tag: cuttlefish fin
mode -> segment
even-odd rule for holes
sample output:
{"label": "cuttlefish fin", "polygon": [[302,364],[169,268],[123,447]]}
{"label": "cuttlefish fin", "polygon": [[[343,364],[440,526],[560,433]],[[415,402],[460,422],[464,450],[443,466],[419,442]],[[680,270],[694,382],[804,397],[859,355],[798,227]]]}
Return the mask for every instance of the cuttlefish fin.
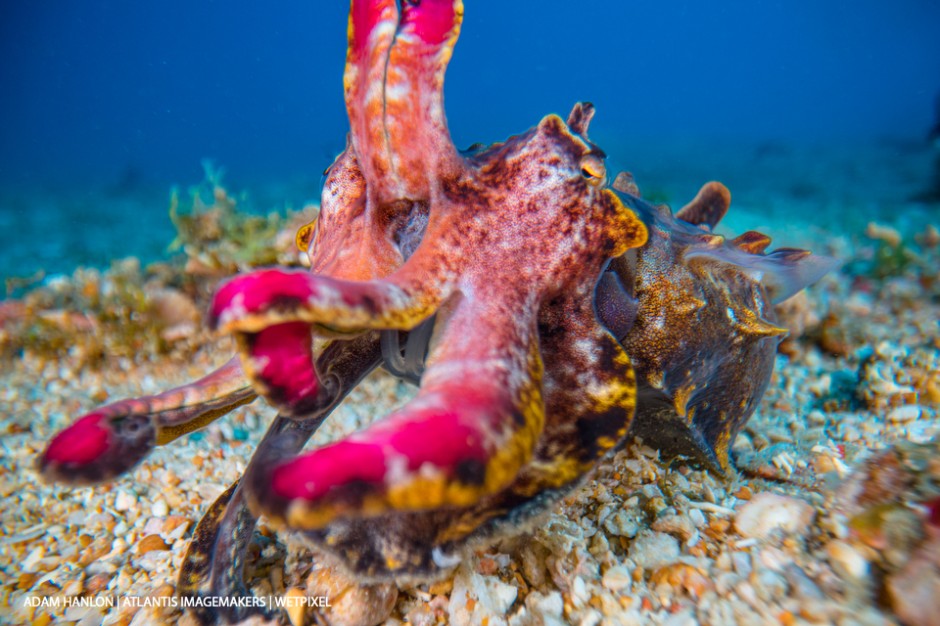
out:
{"label": "cuttlefish fin", "polygon": [[725,186],[718,182],[713,181],[703,185],[695,198],[676,213],[676,217],[692,224],[703,226],[713,229],[725,215],[730,207],[731,197],[730,192]]}
{"label": "cuttlefish fin", "polygon": [[778,248],[762,257],[756,257],[765,261],[761,264],[765,271],[762,281],[767,286],[773,302],[777,304],[787,299],[802,289],[816,282],[827,273],[836,269],[842,264],[839,260],[832,257],[812,254],[810,251],[791,248]]}
{"label": "cuttlefish fin", "polygon": [[813,254],[805,250],[789,248],[781,248],[766,254],[753,254],[747,251],[747,246],[740,247],[730,246],[713,247],[700,246],[685,252],[685,261],[691,261],[697,259],[706,260],[717,263],[734,265],[743,272],[751,274],[766,287],[773,303],[777,304],[787,299],[802,289],[814,283],[827,273],[838,267],[841,263],[835,258]]}
{"label": "cuttlefish fin", "polygon": [[636,197],[640,197],[641,193],[632,173],[625,171],[621,171],[617,175],[610,186],[616,190]]}
{"label": "cuttlefish fin", "polygon": [[741,250],[751,254],[762,254],[772,241],[770,237],[762,233],[755,231],[748,231],[731,240],[730,243]]}

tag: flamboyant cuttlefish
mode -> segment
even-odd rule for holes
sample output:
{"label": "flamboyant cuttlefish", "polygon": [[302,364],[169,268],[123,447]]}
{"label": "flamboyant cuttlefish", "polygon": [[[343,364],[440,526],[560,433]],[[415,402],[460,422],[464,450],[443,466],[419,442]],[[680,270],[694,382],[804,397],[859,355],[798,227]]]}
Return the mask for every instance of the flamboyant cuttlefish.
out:
{"label": "flamboyant cuttlefish", "polygon": [[[279,411],[241,480],[219,498],[196,529],[178,585],[181,594],[245,594],[241,568],[258,514],[309,538],[363,580],[430,578],[456,564],[463,546],[510,528],[555,502],[634,432],[667,452],[689,455],[721,472],[731,469],[729,446],[764,394],[783,329],[776,325],[771,303],[787,297],[830,269],[829,261],[792,248],[764,254],[770,239],[753,232],[729,241],[711,231],[731,202],[726,188],[711,182],[678,214],[642,201],[624,177],[609,184],[602,151],[586,137],[594,107],[578,103],[566,121],[548,115],[535,128],[497,144],[458,152],[449,137],[443,107],[443,76],[459,31],[463,8],[459,0],[352,0],[344,94],[351,127],[347,148],[328,169],[317,221],[298,232],[298,244],[309,254],[310,272],[271,268],[236,276],[217,289],[208,323],[236,337],[240,356],[200,381],[151,397],[125,400],[94,410],[54,437],[38,463],[45,479],[82,484],[110,479],[134,467],[150,450],[196,429],[260,395]],[[379,365],[420,385],[417,396],[401,409],[341,441],[304,453],[302,447],[327,415],[362,378]],[[241,608],[202,617],[239,618]]]}

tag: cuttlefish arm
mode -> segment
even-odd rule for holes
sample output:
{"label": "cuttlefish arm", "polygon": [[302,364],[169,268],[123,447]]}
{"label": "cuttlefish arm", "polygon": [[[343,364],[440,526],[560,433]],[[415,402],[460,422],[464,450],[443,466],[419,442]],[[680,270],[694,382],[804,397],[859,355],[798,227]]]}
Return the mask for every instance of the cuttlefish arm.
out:
{"label": "cuttlefish arm", "polygon": [[[251,537],[258,518],[248,508],[243,484],[256,482],[259,470],[270,464],[270,460],[288,458],[298,453],[336,406],[380,361],[381,355],[377,342],[365,336],[350,341],[334,342],[318,356],[318,369],[333,381],[334,395],[303,421],[277,416],[258,446],[242,478],[217,498],[197,525],[183,561],[177,586],[178,593],[183,596],[245,597],[250,593],[244,583],[243,572]],[[219,607],[226,619],[234,623],[262,610],[251,606]],[[214,612],[197,610],[197,615],[203,623],[215,623]]]}
{"label": "cuttlefish arm", "polygon": [[460,170],[463,165],[448,132],[443,105],[443,84],[445,72],[458,36],[463,13],[461,0],[427,0],[423,2],[403,2],[400,11],[395,0],[353,0],[350,11],[347,62],[344,82],[353,146],[360,159],[372,202],[377,208],[403,201],[427,200],[440,177]]}
{"label": "cuttlefish arm", "polygon": [[401,409],[353,436],[272,468],[268,490],[253,492],[268,515],[283,510],[288,526],[306,528],[321,527],[336,517],[351,514],[370,514],[388,510],[420,510],[450,506],[465,506],[505,487],[528,460],[544,422],[544,405],[541,395],[542,362],[539,353],[535,320],[522,314],[510,324],[493,313],[504,303],[490,301],[485,303],[459,297],[451,309],[439,313],[438,334],[417,397]]}
{"label": "cuttlefish arm", "polygon": [[198,430],[238,407],[254,400],[258,396],[248,382],[236,357],[200,380],[155,395],[121,400],[99,408],[81,417],[54,437],[38,460],[37,468],[45,480],[73,484],[91,484],[111,479],[130,470],[157,446],[166,444],[185,434]]}

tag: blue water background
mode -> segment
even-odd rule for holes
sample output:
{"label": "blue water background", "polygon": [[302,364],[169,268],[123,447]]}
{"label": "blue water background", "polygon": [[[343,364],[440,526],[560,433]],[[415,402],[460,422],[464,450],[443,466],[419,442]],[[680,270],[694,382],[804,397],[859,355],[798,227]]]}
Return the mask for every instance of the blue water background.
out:
{"label": "blue water background", "polygon": [[[77,263],[107,264],[109,258],[134,254],[149,260],[162,255],[173,234],[165,210],[170,186],[195,184],[202,178],[201,160],[208,157],[226,168],[229,186],[251,191],[257,209],[298,206],[317,197],[321,171],[343,147],[347,129],[342,90],[348,4],[341,1],[208,2],[199,0],[148,2],[53,0],[35,2],[8,0],[0,8],[0,243],[7,252],[0,263],[0,276],[69,271]],[[924,0],[854,1],[605,2],[466,0],[463,31],[447,76],[446,103],[451,132],[458,146],[499,140],[534,125],[546,112],[565,114],[576,100],[591,100],[598,108],[591,136],[616,162],[645,175],[662,195],[692,193],[694,189],[668,187],[688,172],[773,188],[775,183],[749,167],[756,154],[812,155],[821,146],[891,145],[898,157],[917,152],[935,119],[935,99],[940,91],[940,2]],[[712,173],[708,161],[729,153],[741,155],[738,166]],[[859,186],[871,177],[860,171]]]}

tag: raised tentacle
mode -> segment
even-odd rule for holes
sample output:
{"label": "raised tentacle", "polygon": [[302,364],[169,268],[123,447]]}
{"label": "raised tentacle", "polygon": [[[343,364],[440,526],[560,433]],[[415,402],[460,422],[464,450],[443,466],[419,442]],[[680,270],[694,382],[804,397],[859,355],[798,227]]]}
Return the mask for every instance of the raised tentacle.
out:
{"label": "raised tentacle", "polygon": [[246,379],[237,358],[233,358],[220,368],[199,380],[155,395],[126,399],[101,407],[79,419],[54,437],[38,460],[37,466],[44,479],[73,484],[89,484],[111,479],[130,470],[156,446],[166,444],[185,434],[198,430],[234,409],[255,399],[256,394]]}
{"label": "raised tentacle", "polygon": [[353,0],[349,13],[347,58],[344,79],[347,112],[350,120],[352,145],[362,160],[363,172],[368,180],[379,182],[392,172],[391,158],[384,125],[385,89],[385,77],[388,56],[398,26],[398,10],[396,0]]}
{"label": "raised tentacle", "polygon": [[353,145],[360,156],[374,206],[383,206],[404,200],[427,200],[431,186],[444,171],[452,172],[463,166],[448,134],[443,107],[443,83],[445,70],[458,35],[463,9],[461,0],[425,0],[421,2],[403,2],[400,14],[395,3],[384,0],[353,0],[350,13],[348,54],[345,79],[347,108],[351,122]]}
{"label": "raised tentacle", "polygon": [[458,36],[463,15],[462,0],[423,0],[403,2],[399,27],[389,58],[385,89],[385,131],[391,150],[394,177],[399,183],[396,198],[427,198],[441,178],[450,178],[464,166],[448,132],[443,103],[444,74]]}
{"label": "raised tentacle", "polygon": [[[316,229],[308,228],[300,240],[307,246],[312,271],[341,279],[366,280],[384,277],[403,263],[420,236],[430,190],[428,180],[436,180],[445,160],[452,170],[463,166],[450,141],[443,112],[443,75],[458,31],[462,8],[459,2],[407,4],[399,15],[395,2],[357,1],[351,5],[346,79],[347,99],[352,131],[350,144],[328,171]],[[247,373],[260,393],[284,414],[297,417],[315,409],[321,385],[312,364],[315,349],[302,315],[295,323],[286,323],[277,315],[266,317],[249,332],[239,333],[239,344]],[[419,308],[416,319],[410,314],[400,323],[409,328],[431,311]]]}

